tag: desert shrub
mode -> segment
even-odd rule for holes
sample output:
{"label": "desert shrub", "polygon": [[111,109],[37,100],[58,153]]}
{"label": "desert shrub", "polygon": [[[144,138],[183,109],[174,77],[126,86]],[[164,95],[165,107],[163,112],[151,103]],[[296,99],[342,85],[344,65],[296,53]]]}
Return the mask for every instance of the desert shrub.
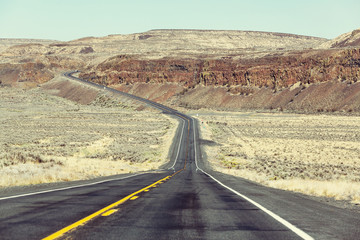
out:
{"label": "desert shrub", "polygon": [[94,49],[91,47],[83,47],[80,51],[81,54],[85,54],[94,52]]}
{"label": "desert shrub", "polygon": [[254,93],[254,89],[250,87],[244,86],[234,86],[236,87],[231,87],[227,90],[232,94],[239,95],[246,95],[244,96],[250,95]]}
{"label": "desert shrub", "polygon": [[0,162],[0,166],[3,167],[19,164],[24,163],[30,163],[28,162],[37,163],[44,163],[49,161],[43,159],[43,157],[37,154],[28,153],[18,152],[5,152],[7,153],[3,153],[0,155],[0,159],[3,160]]}

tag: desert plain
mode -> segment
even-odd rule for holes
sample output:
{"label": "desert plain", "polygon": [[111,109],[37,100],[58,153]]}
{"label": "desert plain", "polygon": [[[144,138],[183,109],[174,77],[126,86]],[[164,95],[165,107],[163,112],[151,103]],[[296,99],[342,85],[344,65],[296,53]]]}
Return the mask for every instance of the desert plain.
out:
{"label": "desert plain", "polygon": [[198,118],[200,131],[203,142],[203,150],[207,155],[207,159],[215,170],[241,177],[275,188],[299,192],[310,195],[328,197],[340,200],[346,200],[356,204],[360,204],[360,169],[359,165],[360,153],[360,120],[359,116],[298,114],[284,113],[272,113],[246,112],[238,113],[210,112],[206,113],[199,111],[194,116]]}
{"label": "desert plain", "polygon": [[168,160],[167,156],[172,137],[175,133],[177,121],[156,111],[144,110],[139,104],[98,91],[93,101],[86,105],[82,104],[49,94],[46,90],[39,88],[28,90],[4,87],[0,91],[0,174],[0,187],[4,187],[94,178],[97,177],[156,169]]}

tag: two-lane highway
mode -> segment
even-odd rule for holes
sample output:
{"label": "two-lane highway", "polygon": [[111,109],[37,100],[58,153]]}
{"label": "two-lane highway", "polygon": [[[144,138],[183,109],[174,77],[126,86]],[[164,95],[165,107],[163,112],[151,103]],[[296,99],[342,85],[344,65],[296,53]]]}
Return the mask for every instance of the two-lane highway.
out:
{"label": "two-lane highway", "polygon": [[[237,178],[214,172],[207,168],[202,158],[199,135],[196,121],[192,118],[160,104],[111,89],[105,88],[115,94],[120,94],[160,109],[165,113],[177,118],[180,122],[171,152],[172,160],[162,170],[125,176],[117,176],[112,179],[75,184],[59,189],[50,189],[40,192],[33,192],[29,195],[8,196],[0,197],[0,239],[162,239],[314,239],[356,239],[360,222],[359,214],[331,207],[295,194],[268,188]],[[67,72],[66,76],[98,88],[105,87],[77,79]],[[337,223],[332,228],[329,223]]]}

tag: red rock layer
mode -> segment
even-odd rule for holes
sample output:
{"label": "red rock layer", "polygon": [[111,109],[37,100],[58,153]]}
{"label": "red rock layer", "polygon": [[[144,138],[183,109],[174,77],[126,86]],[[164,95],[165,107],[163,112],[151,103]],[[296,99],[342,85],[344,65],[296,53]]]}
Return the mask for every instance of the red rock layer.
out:
{"label": "red rock layer", "polygon": [[331,50],[310,50],[298,52],[283,53],[280,55],[271,55],[253,60],[243,60],[245,59],[233,60],[232,58],[208,60],[196,59],[175,59],[143,60],[128,56],[117,56],[109,59],[80,75],[81,77],[98,83],[110,85],[119,84],[148,83],[179,83],[187,87],[193,87],[199,84],[206,86],[226,86],[230,88],[236,86],[261,87],[267,87],[276,90],[288,87],[299,82],[306,84],[325,82],[331,80],[349,81],[353,83],[359,81],[360,77],[360,49],[333,49]]}

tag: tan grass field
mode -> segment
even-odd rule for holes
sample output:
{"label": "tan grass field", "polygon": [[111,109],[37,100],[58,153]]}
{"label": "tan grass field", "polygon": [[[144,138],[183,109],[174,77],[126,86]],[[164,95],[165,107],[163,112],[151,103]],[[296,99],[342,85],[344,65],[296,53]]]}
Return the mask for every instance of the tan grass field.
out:
{"label": "tan grass field", "polygon": [[[156,169],[168,160],[168,151],[177,126],[177,121],[155,111],[135,111],[138,107],[114,98],[100,94],[91,105],[81,105],[62,98],[49,95],[39,88],[26,91],[12,88],[0,88],[0,187],[94,178],[94,177]],[[111,104],[105,104],[106,100]]]}
{"label": "tan grass field", "polygon": [[347,200],[355,204],[360,204],[360,117],[352,116],[314,115],[259,113],[213,113],[203,114],[199,113],[201,138],[212,141],[218,144],[207,145],[202,148],[214,169],[261,183],[272,187],[304,193],[309,195],[330,197],[340,200]]}

